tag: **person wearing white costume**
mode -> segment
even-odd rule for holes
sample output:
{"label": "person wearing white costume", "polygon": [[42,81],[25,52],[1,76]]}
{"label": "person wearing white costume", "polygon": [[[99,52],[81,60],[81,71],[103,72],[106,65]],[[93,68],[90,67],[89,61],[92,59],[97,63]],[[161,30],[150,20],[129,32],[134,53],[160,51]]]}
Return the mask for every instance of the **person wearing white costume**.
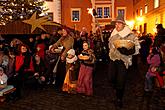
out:
{"label": "person wearing white costume", "polygon": [[116,99],[115,103],[118,107],[122,107],[123,105],[122,101],[124,94],[124,90],[126,81],[127,71],[130,65],[131,67],[132,63],[132,59],[133,55],[137,55],[139,53],[140,45],[140,44],[137,37],[126,24],[123,17],[122,16],[118,16],[115,21],[115,28],[111,34],[110,38],[109,39],[109,55],[110,59],[108,76],[109,76],[111,82],[115,89],[116,93]]}

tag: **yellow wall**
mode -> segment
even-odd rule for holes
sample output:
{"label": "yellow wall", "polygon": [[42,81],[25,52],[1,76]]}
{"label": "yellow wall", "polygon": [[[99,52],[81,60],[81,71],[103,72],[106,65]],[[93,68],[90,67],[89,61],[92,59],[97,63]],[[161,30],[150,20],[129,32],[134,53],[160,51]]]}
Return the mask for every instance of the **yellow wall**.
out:
{"label": "yellow wall", "polygon": [[[142,8],[143,9],[143,13],[144,21],[136,25],[138,25],[138,28],[141,24],[142,26],[142,32],[144,32],[144,23],[147,23],[147,33],[151,33],[154,34],[154,30],[153,30],[156,25],[154,24],[159,24],[159,23],[163,24],[164,28],[165,26],[165,0],[160,0],[160,6],[158,8],[154,8],[154,3],[153,1],[155,0],[151,0],[148,2],[145,1],[147,0],[142,0],[140,1],[136,4],[134,4],[134,10],[135,16],[134,16],[136,19],[136,12],[137,8],[139,13],[140,12],[140,8]],[[148,6],[148,13],[146,14],[144,13],[144,7],[146,3]]]}

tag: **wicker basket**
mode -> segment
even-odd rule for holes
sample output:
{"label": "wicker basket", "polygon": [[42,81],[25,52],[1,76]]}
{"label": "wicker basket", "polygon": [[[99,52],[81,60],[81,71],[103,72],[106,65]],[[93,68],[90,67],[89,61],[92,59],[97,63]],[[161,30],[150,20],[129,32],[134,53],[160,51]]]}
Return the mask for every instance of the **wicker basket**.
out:
{"label": "wicker basket", "polygon": [[134,43],[129,40],[115,40],[113,43],[116,49],[117,48],[122,48],[123,47],[129,49],[133,48],[135,45]]}
{"label": "wicker basket", "polygon": [[7,85],[7,83],[3,83],[5,84],[0,84],[0,89],[4,89]]}
{"label": "wicker basket", "polygon": [[81,53],[78,57],[80,60],[89,60],[89,56],[84,55],[84,57]]}

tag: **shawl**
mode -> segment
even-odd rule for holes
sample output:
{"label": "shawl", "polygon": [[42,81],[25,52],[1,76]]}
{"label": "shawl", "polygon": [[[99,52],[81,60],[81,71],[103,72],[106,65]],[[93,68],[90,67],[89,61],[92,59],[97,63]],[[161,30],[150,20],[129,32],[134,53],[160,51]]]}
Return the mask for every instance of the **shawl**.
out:
{"label": "shawl", "polygon": [[75,63],[73,62],[77,61],[77,59],[78,59],[76,55],[71,59],[67,58],[66,59],[66,63]]}
{"label": "shawl", "polygon": [[[110,59],[114,61],[117,60],[122,60],[124,63],[127,69],[128,69],[128,67],[132,65],[132,56],[135,55],[139,54],[140,44],[136,35],[132,33],[132,31],[128,28],[130,27],[125,26],[123,30],[118,32],[116,29],[114,29],[109,39],[109,55]],[[115,47],[113,43],[115,40],[120,40],[122,39],[127,40],[131,40],[135,45],[135,53],[131,55],[125,55],[120,53]]]}

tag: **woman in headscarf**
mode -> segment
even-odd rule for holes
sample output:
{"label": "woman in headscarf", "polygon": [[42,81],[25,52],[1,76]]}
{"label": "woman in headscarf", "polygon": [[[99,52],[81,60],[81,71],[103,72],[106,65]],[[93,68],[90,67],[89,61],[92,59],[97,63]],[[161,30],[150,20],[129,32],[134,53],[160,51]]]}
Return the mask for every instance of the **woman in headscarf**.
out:
{"label": "woman in headscarf", "polygon": [[87,42],[83,42],[83,50],[79,56],[77,57],[79,58],[81,62],[79,74],[78,79],[77,88],[77,92],[80,93],[84,93],[86,95],[93,95],[93,86],[92,79],[93,81],[92,75],[94,67],[95,60],[96,60],[93,50],[89,48],[89,44]]}

